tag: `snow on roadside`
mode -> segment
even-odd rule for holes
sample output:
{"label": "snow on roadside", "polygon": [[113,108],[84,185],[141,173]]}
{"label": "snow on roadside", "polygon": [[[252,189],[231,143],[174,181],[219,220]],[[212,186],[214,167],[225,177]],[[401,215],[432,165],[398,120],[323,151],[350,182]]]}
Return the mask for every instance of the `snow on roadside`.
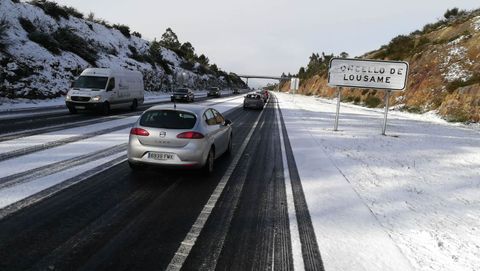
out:
{"label": "snow on roadside", "polygon": [[326,270],[408,270],[410,264],[413,270],[477,270],[480,265],[480,197],[480,139],[478,130],[463,126],[450,125],[438,120],[433,121],[422,120],[417,116],[397,112],[390,114],[387,136],[380,136],[383,116],[379,110],[371,110],[349,105],[341,107],[340,132],[333,132],[335,106],[332,102],[298,95],[294,98],[286,94],[277,94],[291,143]]}

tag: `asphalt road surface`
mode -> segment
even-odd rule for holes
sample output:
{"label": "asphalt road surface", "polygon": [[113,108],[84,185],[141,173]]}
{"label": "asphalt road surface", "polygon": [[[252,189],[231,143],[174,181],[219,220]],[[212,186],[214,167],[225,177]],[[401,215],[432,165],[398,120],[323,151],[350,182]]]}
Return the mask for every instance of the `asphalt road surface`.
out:
{"label": "asphalt road surface", "polygon": [[[264,110],[245,110],[239,107],[230,111],[226,116],[233,121],[233,153],[216,159],[215,172],[209,176],[203,176],[196,171],[162,170],[152,168],[138,174],[131,173],[127,162],[123,162],[36,203],[12,213],[0,220],[0,270],[224,270],[294,270],[294,263],[286,194],[284,170],[288,170],[292,184],[304,266],[306,270],[324,270],[303,194],[294,159],[283,124],[287,166],[283,164],[278,120],[282,116],[272,95]],[[117,113],[113,116],[101,117],[93,115],[50,115],[0,122],[0,130],[10,135],[0,135],[0,141],[16,136],[53,131],[55,125],[85,125],[93,121],[107,120],[123,114],[141,114],[137,112]]]}

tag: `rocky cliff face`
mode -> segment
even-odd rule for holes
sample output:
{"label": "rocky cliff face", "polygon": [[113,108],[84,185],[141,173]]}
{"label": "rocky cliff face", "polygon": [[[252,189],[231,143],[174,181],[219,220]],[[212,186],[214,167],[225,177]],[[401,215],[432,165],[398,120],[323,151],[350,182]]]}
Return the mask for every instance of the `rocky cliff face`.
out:
{"label": "rocky cliff face", "polygon": [[[365,54],[361,58],[369,59],[402,60],[409,62],[410,68],[408,79],[408,85],[405,91],[396,93],[391,97],[390,104],[407,111],[420,113],[435,110],[448,121],[473,122],[480,122],[480,10],[459,14],[433,24],[425,26],[423,30],[414,32],[407,36],[398,36],[387,45],[383,46],[379,49]],[[384,91],[351,89],[344,89],[342,93],[343,100],[372,107],[383,107]],[[299,92],[308,95],[318,95],[324,97],[335,97],[336,90],[327,86],[327,72],[325,71],[302,80]],[[281,89],[288,90],[288,84],[284,84]]]}
{"label": "rocky cliff face", "polygon": [[144,75],[145,86],[147,90],[163,90],[183,84],[192,87],[200,88],[208,86],[230,86],[244,87],[242,80],[233,74],[211,69],[206,65],[186,60],[173,51],[159,46],[153,53],[151,42],[143,39],[139,33],[130,33],[128,27],[113,27],[100,20],[88,19],[72,8],[62,7],[43,0],[37,0],[35,5],[19,1],[1,0],[0,8],[0,99],[33,98],[49,98],[61,96],[68,90],[70,82],[83,70],[88,67],[104,67],[123,68],[141,71]]}

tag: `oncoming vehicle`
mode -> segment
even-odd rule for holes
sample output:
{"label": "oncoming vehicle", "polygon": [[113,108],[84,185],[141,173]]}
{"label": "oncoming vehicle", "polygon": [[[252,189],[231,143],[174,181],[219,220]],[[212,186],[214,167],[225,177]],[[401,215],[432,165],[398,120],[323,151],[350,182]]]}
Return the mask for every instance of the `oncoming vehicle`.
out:
{"label": "oncoming vehicle", "polygon": [[181,89],[177,89],[171,96],[171,100],[172,102],[177,101],[194,102],[195,95],[194,94],[192,90],[187,88],[179,88]]}
{"label": "oncoming vehicle", "polygon": [[233,89],[232,93],[235,94],[239,94],[240,93],[239,89],[235,88],[236,89]]}
{"label": "oncoming vehicle", "polygon": [[162,105],[152,107],[143,113],[130,131],[128,147],[128,162],[132,170],[136,171],[142,169],[146,165],[177,168],[202,168],[208,173],[212,173],[214,166],[214,160],[226,153],[230,153],[232,149],[232,132],[231,121],[225,118],[216,109],[197,105],[179,105],[175,107]]}
{"label": "oncoming vehicle", "polygon": [[253,94],[249,94],[245,96],[243,106],[244,110],[245,109],[249,108],[262,109],[263,111],[264,103],[263,99],[260,94],[255,93]]}
{"label": "oncoming vehicle", "polygon": [[136,111],[137,106],[144,103],[144,89],[143,76],[139,71],[119,70],[104,68],[89,68],[84,70],[78,78],[72,83],[72,87],[67,94],[65,99],[66,105],[70,113],[75,114],[79,110],[97,110],[104,114],[108,114],[112,108],[129,108]]}
{"label": "oncoming vehicle", "polygon": [[219,97],[221,96],[221,92],[219,88],[217,87],[210,87],[208,90],[207,97]]}

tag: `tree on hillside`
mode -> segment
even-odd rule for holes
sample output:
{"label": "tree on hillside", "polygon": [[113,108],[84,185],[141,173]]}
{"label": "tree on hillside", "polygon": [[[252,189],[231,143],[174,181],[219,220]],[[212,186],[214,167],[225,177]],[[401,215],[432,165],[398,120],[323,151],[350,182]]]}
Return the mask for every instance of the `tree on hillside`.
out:
{"label": "tree on hillside", "polygon": [[345,52],[341,52],[343,53],[340,53],[340,57],[343,58],[348,58],[349,56],[349,54]]}
{"label": "tree on hillside", "polygon": [[203,54],[201,54],[197,59],[197,61],[201,64],[205,66],[208,66],[209,65],[209,61],[208,57],[207,57]]}
{"label": "tree on hillside", "polygon": [[192,62],[194,62],[197,57],[195,53],[195,49],[194,48],[190,42],[186,42],[181,45],[180,50],[183,55],[187,61]]}
{"label": "tree on hillside", "polygon": [[166,48],[173,50],[179,50],[181,45],[176,34],[175,34],[171,28],[167,28],[164,34],[163,33],[160,41],[160,45]]}
{"label": "tree on hillside", "polygon": [[212,64],[210,67],[210,70],[215,73],[218,73],[219,71],[219,70],[216,64]]}
{"label": "tree on hillside", "polygon": [[302,67],[299,69],[298,76],[299,78],[304,79],[306,78],[306,72],[304,67]]}
{"label": "tree on hillside", "polygon": [[447,9],[447,10],[444,15],[445,18],[448,19],[453,18],[451,17],[455,17],[459,14],[459,10],[458,8],[455,8],[451,9]]}

